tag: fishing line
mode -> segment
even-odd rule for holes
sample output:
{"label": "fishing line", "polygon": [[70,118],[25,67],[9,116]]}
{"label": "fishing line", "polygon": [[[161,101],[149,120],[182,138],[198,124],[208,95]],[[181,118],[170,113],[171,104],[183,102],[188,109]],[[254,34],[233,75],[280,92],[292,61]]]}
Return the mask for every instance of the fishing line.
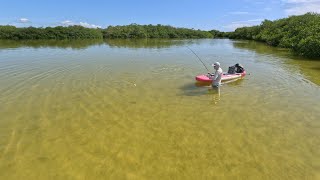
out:
{"label": "fishing line", "polygon": [[187,46],[186,46],[192,53],[196,55],[196,56],[199,60],[204,66],[207,70],[209,73],[209,70],[206,65],[205,65],[201,59],[192,49]]}

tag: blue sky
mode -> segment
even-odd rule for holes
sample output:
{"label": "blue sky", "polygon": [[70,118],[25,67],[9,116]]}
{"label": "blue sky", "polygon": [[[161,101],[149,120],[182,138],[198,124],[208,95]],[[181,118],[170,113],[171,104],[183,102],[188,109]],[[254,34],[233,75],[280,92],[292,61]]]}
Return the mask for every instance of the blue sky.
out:
{"label": "blue sky", "polygon": [[223,31],[231,31],[238,27],[255,25],[259,24],[265,19],[273,20],[294,15],[299,15],[311,11],[320,13],[320,0],[215,0],[161,0],[156,1],[138,0],[114,0],[110,1],[106,0],[86,0],[24,0],[9,0],[1,3],[0,10],[0,25],[14,25],[19,27],[32,26],[39,27],[64,25],[62,26],[75,25],[80,25],[93,28],[100,27],[104,28],[110,25],[125,25],[133,23],[142,24],[158,24],[171,25],[177,27],[183,27],[207,30],[215,29]]}

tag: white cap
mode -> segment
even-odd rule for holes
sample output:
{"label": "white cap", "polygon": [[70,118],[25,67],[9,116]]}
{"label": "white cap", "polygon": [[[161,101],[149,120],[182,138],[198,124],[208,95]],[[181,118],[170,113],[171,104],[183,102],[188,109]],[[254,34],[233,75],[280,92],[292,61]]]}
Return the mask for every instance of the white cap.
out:
{"label": "white cap", "polygon": [[218,62],[214,62],[216,63],[212,64],[213,67],[216,66],[220,67],[220,63]]}

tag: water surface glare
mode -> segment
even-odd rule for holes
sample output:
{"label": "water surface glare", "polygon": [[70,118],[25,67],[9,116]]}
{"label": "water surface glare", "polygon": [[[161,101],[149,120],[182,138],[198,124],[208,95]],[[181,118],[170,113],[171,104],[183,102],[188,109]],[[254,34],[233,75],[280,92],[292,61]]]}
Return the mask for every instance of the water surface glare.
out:
{"label": "water surface glare", "polygon": [[[291,179],[320,179],[320,61],[308,60],[293,56],[286,50],[269,47],[262,44],[248,41],[209,40],[119,40],[97,41],[30,41],[24,42],[0,41],[0,179]],[[236,63],[242,63],[250,74],[243,79],[223,85],[219,93],[206,86],[197,86],[194,79],[195,75],[208,72],[186,46],[191,47],[211,69],[210,64],[217,60],[222,64],[223,70]]]}

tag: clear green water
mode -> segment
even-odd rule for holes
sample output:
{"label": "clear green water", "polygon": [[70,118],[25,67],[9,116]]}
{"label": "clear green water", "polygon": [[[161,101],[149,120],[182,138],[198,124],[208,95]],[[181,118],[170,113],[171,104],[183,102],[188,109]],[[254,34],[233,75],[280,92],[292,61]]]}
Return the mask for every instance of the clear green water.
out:
{"label": "clear green water", "polygon": [[[312,61],[294,57],[287,51],[248,41],[210,40],[111,40],[107,41],[48,41],[24,42],[0,41],[0,179],[320,179],[320,61]],[[207,71],[186,47],[191,47],[208,65],[219,59],[223,69],[238,62],[244,65],[250,74],[243,79],[220,87],[220,94],[208,87],[196,86],[194,76]]]}

